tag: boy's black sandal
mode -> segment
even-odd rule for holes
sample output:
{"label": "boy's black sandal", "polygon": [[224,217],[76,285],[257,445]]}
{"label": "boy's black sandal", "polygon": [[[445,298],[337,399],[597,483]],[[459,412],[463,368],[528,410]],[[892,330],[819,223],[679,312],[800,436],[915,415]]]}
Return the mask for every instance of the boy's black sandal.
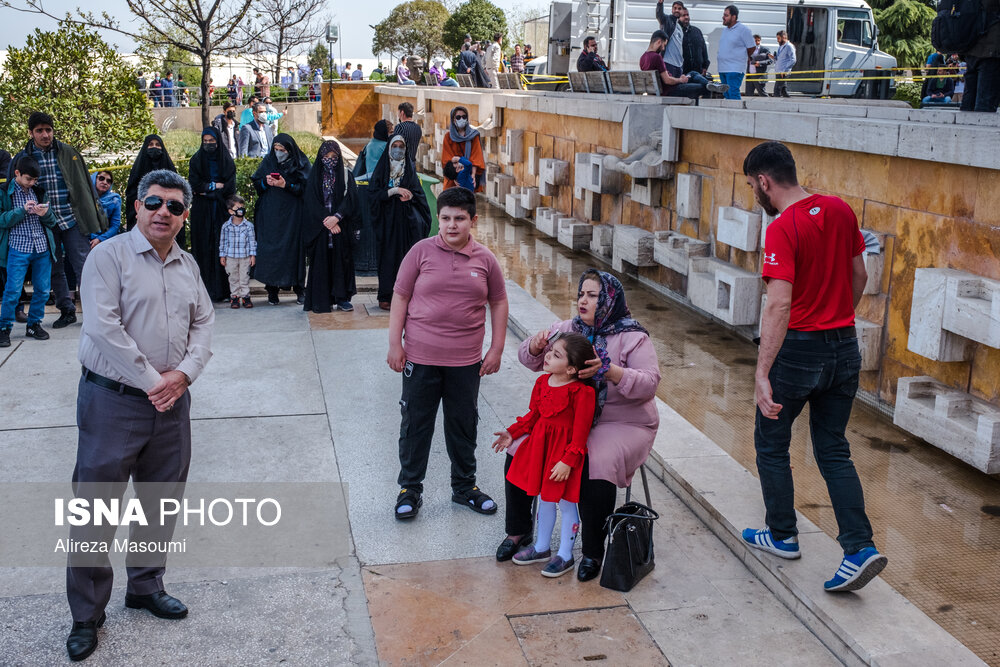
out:
{"label": "boy's black sandal", "polygon": [[[420,493],[414,490],[408,489],[401,489],[398,495],[394,512],[396,519],[407,519],[415,517],[417,515],[422,504],[422,498]],[[411,509],[400,513],[399,508],[407,504]]]}
{"label": "boy's black sandal", "polygon": [[[452,500],[456,503],[468,507],[478,513],[489,515],[495,514],[498,508],[496,502],[488,495],[480,491],[478,487],[474,487],[470,490],[465,492],[453,492]],[[486,502],[493,502],[493,506],[487,510],[482,507]]]}

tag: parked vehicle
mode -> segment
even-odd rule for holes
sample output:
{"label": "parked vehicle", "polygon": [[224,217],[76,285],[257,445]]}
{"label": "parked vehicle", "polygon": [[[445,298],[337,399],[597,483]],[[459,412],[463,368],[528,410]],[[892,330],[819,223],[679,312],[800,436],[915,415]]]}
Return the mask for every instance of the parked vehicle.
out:
{"label": "parked vehicle", "polygon": [[[789,78],[788,91],[814,96],[890,98],[893,93],[890,79],[861,81],[862,76],[879,76],[878,72],[896,67],[896,59],[878,49],[878,33],[870,6],[862,0],[825,0],[818,2],[803,0],[778,0],[767,2],[738,2],[740,21],[762,37],[762,43],[774,52],[777,48],[775,36],[779,30],[786,30],[797,52],[797,62],[792,72],[809,72],[813,70],[847,70],[843,72],[807,73]],[[564,76],[574,68],[584,37],[591,35],[598,39],[598,50],[612,69],[637,69],[639,59],[647,47],[651,33],[658,28],[655,0],[612,0],[605,2],[553,2],[550,7],[550,29],[548,55],[531,61],[534,73]],[[692,24],[701,29],[707,41],[709,57],[716,63],[724,9],[732,0],[685,2],[689,10]],[[670,0],[664,0],[664,11],[670,12]],[[813,81],[796,81],[796,79],[820,79]]]}

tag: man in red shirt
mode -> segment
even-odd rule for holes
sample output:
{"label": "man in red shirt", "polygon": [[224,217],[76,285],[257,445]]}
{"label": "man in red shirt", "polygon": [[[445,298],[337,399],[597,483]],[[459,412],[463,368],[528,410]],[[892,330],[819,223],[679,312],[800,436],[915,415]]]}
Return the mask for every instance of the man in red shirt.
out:
{"label": "man in red shirt", "polygon": [[872,528],[866,514],[861,484],[853,463],[845,433],[857,390],[861,361],[853,314],[868,279],[863,258],[865,244],[852,209],[838,197],[809,194],[798,184],[794,159],[786,145],[771,141],[756,146],[745,159],[744,172],[758,202],[769,215],[781,214],[767,229],[762,277],[767,284],[767,302],[762,315],[760,345],[755,381],[756,414],[755,443],[758,470],[766,509],[765,529],[745,529],[741,537],[750,546],[787,559],[799,558],[792,474],[789,453],[792,424],[807,403],[810,407],[810,428],[816,462],[826,482],[839,529],[838,539],[846,555],[836,573],[823,587],[829,592],[861,589],[885,567],[888,559],[874,548]]}

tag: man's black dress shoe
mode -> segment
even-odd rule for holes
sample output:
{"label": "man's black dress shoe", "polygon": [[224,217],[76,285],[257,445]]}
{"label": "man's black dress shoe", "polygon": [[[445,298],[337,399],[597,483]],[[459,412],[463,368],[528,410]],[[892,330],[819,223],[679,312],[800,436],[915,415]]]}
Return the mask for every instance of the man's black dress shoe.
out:
{"label": "man's black dress shoe", "polygon": [[579,581],[588,581],[595,578],[600,573],[601,567],[601,561],[583,556],[580,561],[577,572],[577,577]]}
{"label": "man's black dress shoe", "polygon": [[188,614],[188,609],[181,601],[161,590],[149,595],[139,595],[127,593],[125,599],[125,606],[134,609],[146,609],[159,618],[170,619],[182,619]]}
{"label": "man's black dress shoe", "polygon": [[509,561],[518,550],[522,544],[530,544],[532,537],[530,534],[521,537],[516,543],[508,537],[504,539],[497,549],[496,554],[496,560],[499,562]]}
{"label": "man's black dress shoe", "polygon": [[69,658],[73,661],[80,661],[86,659],[96,648],[98,643],[96,630],[105,624],[106,616],[103,612],[101,616],[97,621],[79,622],[74,622],[66,644]]}

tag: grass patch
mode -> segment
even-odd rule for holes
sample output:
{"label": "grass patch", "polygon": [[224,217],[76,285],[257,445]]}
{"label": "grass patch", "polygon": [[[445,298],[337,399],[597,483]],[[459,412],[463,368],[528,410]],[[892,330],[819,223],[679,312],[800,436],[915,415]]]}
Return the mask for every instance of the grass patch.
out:
{"label": "grass patch", "polygon": [[[169,131],[162,135],[168,152],[175,164],[179,159],[189,159],[201,146],[201,133],[196,131],[179,129]],[[288,132],[295,140],[299,147],[311,161],[313,161],[322,143],[322,138],[309,132],[302,131]]]}

